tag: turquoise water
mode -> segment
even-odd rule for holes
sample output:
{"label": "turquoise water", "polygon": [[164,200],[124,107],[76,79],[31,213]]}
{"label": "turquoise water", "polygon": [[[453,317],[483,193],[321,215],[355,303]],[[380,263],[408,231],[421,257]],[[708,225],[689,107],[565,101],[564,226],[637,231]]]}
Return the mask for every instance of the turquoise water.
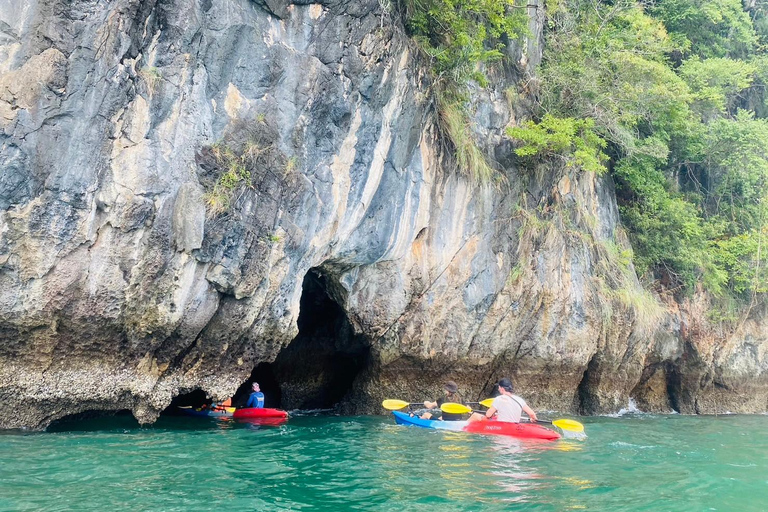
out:
{"label": "turquoise water", "polygon": [[0,510],[110,510],[194,511],[215,510],[346,510],[493,511],[503,510],[682,511],[768,511],[768,416],[683,417],[685,416],[644,416],[582,419],[589,436],[586,441],[560,441],[549,444],[526,444],[510,439],[400,427],[387,417],[296,417],[283,426],[269,428],[209,419],[163,418],[152,427],[139,428],[131,418],[121,417],[72,423],[48,433],[10,433],[0,436]]}

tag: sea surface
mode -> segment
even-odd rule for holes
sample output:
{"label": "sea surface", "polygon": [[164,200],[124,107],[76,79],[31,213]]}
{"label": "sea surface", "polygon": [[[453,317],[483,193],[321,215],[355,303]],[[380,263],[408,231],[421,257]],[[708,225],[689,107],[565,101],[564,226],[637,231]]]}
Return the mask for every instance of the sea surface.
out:
{"label": "sea surface", "polygon": [[0,511],[119,511],[205,511],[212,510],[255,511],[352,510],[391,511],[572,511],[717,511],[762,512],[768,510],[768,416],[681,416],[627,415],[622,417],[577,418],[586,425],[587,440],[563,440],[548,444],[517,441],[513,439],[396,426],[390,417],[297,416],[280,427],[265,427],[204,418],[167,417],[148,427],[139,427],[130,415],[61,424],[45,433],[5,432],[0,437]]}

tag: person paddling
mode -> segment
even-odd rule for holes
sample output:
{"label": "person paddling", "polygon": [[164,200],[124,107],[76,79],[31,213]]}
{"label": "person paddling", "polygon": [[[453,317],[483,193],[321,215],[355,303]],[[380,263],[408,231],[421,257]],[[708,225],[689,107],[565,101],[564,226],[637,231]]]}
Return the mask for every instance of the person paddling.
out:
{"label": "person paddling", "polygon": [[[456,403],[463,404],[463,400],[461,396],[458,392],[458,386],[454,381],[450,380],[444,383],[444,396],[439,398],[434,401],[424,401],[424,407],[428,409],[437,409],[437,413],[438,415],[442,414],[442,420],[447,421],[458,421],[462,419],[462,414],[453,414],[440,411],[439,408],[443,403]],[[419,416],[423,419],[433,419],[433,412],[425,412]]]}
{"label": "person paddling", "polygon": [[498,421],[517,423],[521,422],[521,415],[524,411],[529,417],[531,422],[536,422],[537,418],[535,413],[526,403],[522,398],[513,393],[513,385],[510,379],[506,378],[502,378],[498,383],[498,388],[499,396],[496,397],[484,415],[477,413],[473,413],[469,420],[470,422],[487,420],[493,418],[495,414]]}
{"label": "person paddling", "polygon": [[259,384],[255,381],[252,385],[252,391],[246,404],[244,408],[264,408],[264,402],[265,398],[263,393],[260,390]]}
{"label": "person paddling", "polygon": [[210,409],[216,412],[225,412],[227,408],[232,407],[232,402],[231,398],[229,398],[223,402],[219,403],[215,402],[211,404]]}

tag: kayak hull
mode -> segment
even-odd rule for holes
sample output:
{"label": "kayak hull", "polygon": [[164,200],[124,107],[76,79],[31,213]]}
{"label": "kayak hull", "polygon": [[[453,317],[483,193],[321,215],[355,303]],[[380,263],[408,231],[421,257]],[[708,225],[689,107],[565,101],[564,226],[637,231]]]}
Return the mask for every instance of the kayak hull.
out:
{"label": "kayak hull", "polygon": [[540,425],[529,423],[512,423],[489,420],[473,422],[458,421],[426,420],[397,411],[392,411],[397,424],[431,429],[467,432],[486,435],[499,435],[529,440],[554,441],[562,437],[557,433]]}
{"label": "kayak hull", "polygon": [[283,424],[288,421],[288,417],[243,417],[239,418],[234,418],[235,422],[259,426],[278,426]]}
{"label": "kayak hull", "polygon": [[489,420],[485,421],[472,422],[464,428],[466,432],[489,435],[500,435],[513,437],[521,439],[548,441],[553,441],[561,438],[560,434],[537,424],[531,423],[515,423]]}
{"label": "kayak hull", "polygon": [[417,416],[411,416],[408,414],[397,411],[393,411],[396,423],[402,425],[441,430],[462,431],[467,426],[468,422],[466,421],[454,421],[428,420],[422,419]]}
{"label": "kayak hull", "polygon": [[232,416],[236,419],[270,418],[285,419],[288,417],[287,412],[279,409],[263,408],[245,408],[241,409],[237,409]]}

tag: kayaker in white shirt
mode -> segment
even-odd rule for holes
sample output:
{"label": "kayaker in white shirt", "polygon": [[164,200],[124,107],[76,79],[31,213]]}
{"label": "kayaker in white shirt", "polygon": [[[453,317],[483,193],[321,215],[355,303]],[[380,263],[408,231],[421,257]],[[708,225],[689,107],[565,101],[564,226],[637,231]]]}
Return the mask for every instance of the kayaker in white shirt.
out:
{"label": "kayaker in white shirt", "polygon": [[498,389],[499,395],[493,401],[491,407],[486,411],[485,415],[478,413],[473,413],[470,417],[468,421],[482,421],[490,419],[494,419],[498,421],[517,423],[521,422],[521,415],[524,411],[529,417],[532,422],[536,422],[537,418],[535,413],[526,403],[522,398],[513,393],[513,386],[511,380],[507,378],[502,378],[498,383]]}

